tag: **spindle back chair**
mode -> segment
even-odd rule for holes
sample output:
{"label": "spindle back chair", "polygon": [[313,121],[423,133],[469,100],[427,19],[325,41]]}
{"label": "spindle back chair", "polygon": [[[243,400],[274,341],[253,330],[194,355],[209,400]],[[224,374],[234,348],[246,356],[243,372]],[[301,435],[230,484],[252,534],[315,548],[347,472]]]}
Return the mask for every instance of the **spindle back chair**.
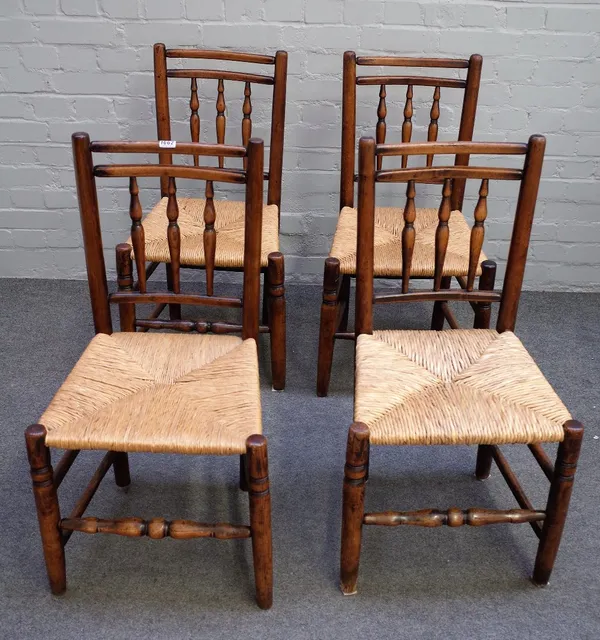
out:
{"label": "spindle back chair", "polygon": [[[570,499],[583,429],[571,416],[513,332],[515,326],[545,148],[545,137],[532,135],[527,144],[454,142],[377,145],[373,138],[361,138],[359,156],[356,331],[357,335],[354,422],[349,433],[345,472],[341,564],[341,588],[345,594],[356,594],[362,525],[470,526],[504,523],[529,523],[540,540],[533,577],[535,584],[546,585],[554,564]],[[521,508],[512,510],[462,509],[364,513],[365,483],[369,468],[369,445],[406,445],[479,444],[475,477],[482,480],[488,477],[494,459]],[[493,284],[474,290],[473,266],[482,240],[488,184],[509,180],[521,182],[502,292],[493,291]],[[374,240],[376,184],[407,182],[407,202],[404,210],[402,291],[387,295],[374,294]],[[467,301],[477,306],[476,328],[468,330],[432,331],[373,331],[373,304],[382,303],[423,301]],[[474,214],[468,282],[465,289],[442,290],[440,281],[449,239],[448,221],[455,179],[480,181],[479,199]],[[433,180],[443,183],[435,246],[435,273],[432,291],[409,289],[415,234],[415,185]],[[509,443],[526,443],[551,484],[546,511],[534,509],[498,446]],[[377,170],[377,158],[417,155],[437,154],[498,156],[521,155],[525,157],[522,169],[503,166],[430,166]],[[555,466],[541,446],[541,442],[560,442]],[[490,330],[489,304],[500,303],[496,330]],[[495,263],[487,265],[493,273]]]}
{"label": "spindle back chair", "polygon": [[[415,87],[433,88],[427,137],[427,141],[437,141],[439,129],[441,89],[458,89],[464,91],[458,135],[458,141],[471,141],[474,129],[483,60],[479,54],[472,54],[469,59],[441,58],[419,58],[395,56],[358,56],[350,50],[344,54],[342,121],[342,151],[340,197],[340,210],[346,207],[354,207],[354,184],[357,178],[355,171],[356,149],[356,131],[357,87],[362,86],[368,87],[379,86],[379,101],[377,107],[376,142],[383,145],[386,141],[388,108],[386,103],[388,86],[406,86],[406,97],[403,113],[401,136],[403,143],[412,142],[414,109],[413,102]],[[380,74],[358,75],[358,67],[389,67],[409,69],[409,75],[386,75]],[[414,69],[466,70],[466,77],[432,77],[428,75],[415,75]],[[465,180],[457,178],[452,203],[452,210],[460,210],[463,204]],[[466,165],[469,161],[468,155],[461,154],[455,157],[455,165]],[[427,166],[433,166],[434,155],[427,155],[426,160]],[[383,155],[377,157],[377,168],[382,169]],[[403,156],[402,167],[407,167],[408,156]]]}
{"label": "spindle back chair", "polygon": [[[190,81],[190,137],[193,144],[200,141],[200,100],[198,94],[198,79],[216,80],[216,143],[224,146],[227,121],[225,82],[244,83],[244,98],[242,107],[241,142],[245,148],[252,135],[252,84],[273,86],[270,131],[269,166],[264,175],[268,182],[267,201],[263,214],[263,235],[261,257],[261,269],[264,275],[262,323],[266,325],[270,334],[273,387],[281,391],[285,386],[286,342],[286,326],[284,298],[284,259],[279,250],[279,237],[287,74],[287,52],[279,51],[273,56],[251,53],[197,49],[167,49],[163,43],[154,44],[154,68],[157,133],[162,146],[159,152],[159,163],[172,164],[174,149],[182,144],[171,140],[171,123],[169,97],[169,80],[186,79]],[[181,268],[200,268],[205,270],[207,295],[214,295],[215,270],[243,271],[243,202],[215,199],[213,180],[207,180],[204,199],[186,198],[183,203],[180,227],[189,249],[182,254]],[[146,238],[148,245],[149,270],[153,270],[167,259],[168,252],[161,234],[157,239],[154,221],[163,219],[165,200],[168,196],[168,183],[164,175],[161,179],[161,195],[163,199],[148,215],[150,233]],[[172,60],[222,61],[273,67],[273,74],[197,68],[169,68],[167,63]],[[279,301],[275,315],[269,315],[270,294],[275,294]],[[171,303],[169,310],[171,319],[181,319],[181,308]],[[229,157],[227,153],[215,153],[219,168],[224,168]],[[200,158],[195,154],[192,160],[197,167]],[[171,273],[167,267],[167,278],[170,284]],[[198,233],[204,222],[204,234]],[[247,159],[243,157],[243,166],[247,167]]]}
{"label": "spindle back chair", "polygon": [[[469,59],[408,57],[400,56],[358,56],[352,51],[346,51],[343,62],[342,136],[341,151],[340,214],[330,254],[325,263],[320,329],[317,383],[317,395],[324,396],[328,394],[335,339],[355,339],[355,332],[347,331],[350,282],[356,273],[355,239],[356,235],[355,183],[358,177],[356,171],[357,87],[379,87],[379,99],[376,110],[375,134],[377,143],[385,143],[389,133],[387,119],[389,113],[387,87],[392,86],[407,86],[400,140],[404,143],[411,142],[413,134],[414,101],[415,91],[432,91],[427,137],[427,141],[437,141],[440,127],[440,103],[446,90],[463,92],[458,141],[471,141],[473,135],[483,61],[481,55],[473,54]],[[397,214],[397,209],[380,207],[377,224],[377,244],[380,248],[376,260],[376,277],[397,278],[402,274],[402,266],[398,258],[401,252],[401,238],[397,236],[393,220]],[[441,288],[449,288],[452,276],[464,283],[468,258],[468,246],[458,243],[456,247],[456,257],[449,265],[441,280]],[[451,199],[452,225],[467,230],[461,214],[464,199],[465,179],[455,178]],[[415,277],[432,278],[434,269],[433,258],[429,244],[424,244],[420,253],[422,257],[415,271]],[[446,302],[434,306],[431,329],[442,329],[449,310]],[[408,69],[408,73],[391,75],[373,71],[373,67],[391,67],[395,69]],[[416,214],[429,226],[433,223],[433,211],[421,208]],[[469,165],[469,155],[458,153],[453,161],[456,166]],[[426,156],[426,166],[433,166],[434,153]],[[382,169],[384,156],[378,155],[377,168]],[[402,168],[407,166],[408,156],[402,156]],[[360,68],[366,68],[371,73],[359,75]],[[447,77],[428,75],[432,70]],[[478,276],[481,271],[478,264],[476,271]],[[463,73],[464,77],[458,77],[456,72]]]}
{"label": "spindle back chair", "polygon": [[[102,254],[102,240],[98,233],[100,212],[96,202],[96,178],[127,178],[130,194],[131,244],[123,243],[117,246],[119,293],[106,296],[106,279],[100,284],[100,292],[90,289],[96,322],[103,318],[102,326],[106,326],[110,315],[108,303],[123,298],[127,299],[120,308],[121,325],[127,324],[127,330],[170,329],[189,331],[224,333],[242,333],[244,338],[257,338],[260,330],[258,310],[260,298],[260,259],[262,226],[263,176],[255,168],[262,165],[256,154],[263,149],[263,142],[255,139],[247,148],[231,146],[188,143],[178,145],[175,153],[200,158],[215,157],[241,157],[252,161],[247,170],[177,164],[109,164],[93,165],[93,153],[150,154],[160,152],[160,143],[155,141],[141,142],[92,142],[87,146],[77,138],[75,149],[88,157],[76,157],[76,174],[80,193],[87,195],[85,216],[81,215],[84,245],[88,266],[93,255],[92,272],[103,273],[103,265],[97,261]],[[178,179],[202,180],[211,183],[246,184],[244,260],[244,282],[242,298],[181,293],[181,261],[188,248],[181,238],[176,183]],[[169,292],[148,292],[146,261],[146,225],[139,196],[138,178],[157,177],[167,180],[167,202],[163,214],[161,229],[168,250]],[[243,321],[241,325],[185,321],[177,319],[161,320],[157,319],[137,320],[132,313],[136,304],[142,303],[183,304],[239,308],[243,309]],[[213,243],[214,229],[210,223],[204,226],[204,235]],[[134,281],[131,267],[133,253],[138,279]],[[205,208],[212,208],[209,199]]]}
{"label": "spindle back chair", "polygon": [[[158,140],[171,140],[171,126],[168,84],[169,79],[190,79],[190,134],[192,142],[200,142],[200,125],[198,89],[198,79],[216,80],[217,84],[216,117],[216,142],[224,145],[226,130],[226,110],[225,81],[244,82],[244,99],[242,108],[241,145],[246,146],[252,135],[252,84],[273,86],[268,171],[264,174],[268,184],[267,204],[280,207],[281,203],[287,76],[287,52],[278,50],[274,56],[243,52],[187,48],[183,49],[167,49],[163,43],[156,43],[154,47],[155,97]],[[194,68],[168,68],[168,60],[207,60],[273,66],[273,75],[237,71]],[[160,164],[170,164],[173,158],[167,149],[159,155]],[[167,185],[163,178],[161,184],[163,197],[167,195]],[[224,166],[226,156],[219,156],[219,167]]]}
{"label": "spindle back chair", "polygon": [[[39,421],[26,430],[26,440],[48,577],[53,594],[62,594],[66,588],[64,548],[73,532],[113,534],[134,537],[189,539],[203,537],[222,539],[252,538],[257,604],[264,609],[272,605],[272,558],[267,446],[262,430],[256,339],[261,329],[259,323],[260,266],[264,147],[262,140],[249,139],[247,149],[192,143],[178,146],[177,152],[203,158],[215,155],[245,158],[247,169],[157,164],[94,164],[93,153],[159,153],[159,142],[90,142],[87,133],[73,134],[74,161],[89,287],[96,335]],[[185,520],[82,517],[107,471],[113,466],[118,487],[130,484],[128,452],[174,453],[196,455],[240,455],[240,487],[250,494],[250,525],[209,524]],[[244,292],[241,298],[210,296],[184,292],[180,281],[181,245],[176,181],[186,179],[245,184]],[[167,239],[172,288],[149,287],[146,279],[144,226],[139,196],[138,178],[166,178],[168,198],[162,230]],[[109,293],[103,250],[96,180],[107,177],[129,180],[132,245],[123,242],[116,247],[118,291]],[[136,305],[149,303],[198,305],[239,308],[242,314],[241,324],[171,319],[137,320]],[[68,518],[61,518],[57,490],[81,449],[105,450],[105,457]],[[171,333],[145,333],[149,329],[222,334],[241,332],[241,338],[230,335],[178,335]],[[110,305],[118,305],[121,332],[113,333]],[[67,450],[53,471],[50,460],[50,447]],[[136,263],[137,282],[132,274]]]}

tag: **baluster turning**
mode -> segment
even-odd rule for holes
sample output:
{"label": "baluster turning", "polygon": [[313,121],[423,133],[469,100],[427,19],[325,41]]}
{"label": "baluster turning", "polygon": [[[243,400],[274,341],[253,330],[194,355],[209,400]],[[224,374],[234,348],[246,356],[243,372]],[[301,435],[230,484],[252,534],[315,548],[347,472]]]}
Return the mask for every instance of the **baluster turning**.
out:
{"label": "baluster turning", "polygon": [[402,293],[408,293],[409,285],[416,231],[415,233],[414,223],[416,218],[415,197],[416,193],[414,180],[409,180],[407,187],[407,198],[404,213],[404,227],[402,233]]}
{"label": "baluster turning", "polygon": [[216,232],[214,227],[216,218],[216,212],[214,204],[214,190],[212,181],[207,181],[206,186],[206,200],[204,210],[204,222],[203,243],[205,258],[206,277],[207,295],[212,296],[214,292],[214,275],[216,247]]}
{"label": "baluster turning", "polygon": [[[428,129],[428,141],[437,141],[438,133],[438,122],[440,114],[439,102],[440,100],[440,87],[436,85],[434,92],[433,101],[430,116],[430,123]],[[432,166],[434,157],[432,154],[427,156],[427,166]]]}
{"label": "baluster turning", "polygon": [[[242,138],[243,146],[247,147],[251,137],[252,127],[252,123],[251,116],[252,112],[251,93],[251,83],[246,81],[244,92],[244,94],[242,128]],[[247,169],[248,160],[245,156],[242,163],[245,170]]]}
{"label": "baluster turning", "polygon": [[175,178],[169,176],[168,185],[168,191],[167,214],[168,222],[167,235],[170,257],[170,267],[172,279],[173,293],[180,293],[180,260],[181,244],[180,231],[178,223],[179,212],[176,194]]}
{"label": "baluster turning", "polygon": [[[413,86],[409,84],[407,87],[405,108],[404,109],[404,121],[402,127],[402,142],[410,142],[412,134],[413,98]],[[402,156],[402,169],[407,167],[408,156]]]}
{"label": "baluster turning", "polygon": [[475,222],[471,231],[470,246],[469,264],[467,282],[467,291],[473,291],[478,263],[483,245],[485,232],[484,223],[487,217],[488,179],[483,179],[479,191],[479,197],[474,214]]}
{"label": "baluster turning", "polygon": [[438,213],[438,225],[436,230],[435,243],[435,260],[434,283],[434,291],[440,291],[444,265],[449,238],[449,228],[448,223],[450,218],[451,212],[452,179],[446,178],[443,185],[442,198]]}
{"label": "baluster turning", "polygon": [[[226,110],[226,106],[224,94],[224,83],[223,79],[218,79],[218,95],[216,105],[217,112],[216,121],[216,126],[217,144],[224,144],[225,140],[226,120],[225,112]],[[220,168],[224,168],[224,157],[220,155],[218,159]]]}
{"label": "baluster turning", "polygon": [[[200,119],[198,111],[200,106],[198,97],[197,80],[196,78],[191,78],[191,91],[190,104],[189,104],[191,112],[190,121],[191,142],[199,142],[200,136]],[[198,154],[193,156],[194,165],[199,166],[199,158]]]}
{"label": "baluster turning", "polygon": [[140,292],[145,294],[146,290],[145,248],[145,234],[142,222],[142,209],[139,198],[139,190],[136,177],[130,177],[129,192],[130,190],[130,205],[129,214],[132,222],[131,227],[131,236],[134,252]]}
{"label": "baluster turning", "polygon": [[[380,88],[379,97],[379,103],[377,112],[378,120],[376,127],[376,138],[377,144],[381,144],[385,143],[386,135],[386,118],[387,114],[386,95],[387,97],[386,89],[386,85],[382,84]],[[383,157],[380,155],[377,156],[377,170],[381,170]]]}

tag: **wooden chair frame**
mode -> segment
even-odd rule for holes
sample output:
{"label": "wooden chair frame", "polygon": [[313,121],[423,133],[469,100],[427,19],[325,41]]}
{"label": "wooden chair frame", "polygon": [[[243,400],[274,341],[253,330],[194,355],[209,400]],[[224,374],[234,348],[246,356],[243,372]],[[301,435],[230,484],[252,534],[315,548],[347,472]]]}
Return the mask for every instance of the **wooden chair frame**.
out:
{"label": "wooden chair frame", "polygon": [[[500,302],[497,332],[514,331],[545,148],[545,137],[532,135],[528,144],[494,143],[429,143],[398,145],[377,145],[373,138],[364,138],[360,140],[358,213],[359,217],[356,322],[356,335],[373,333],[373,304],[380,303],[449,299],[467,301],[477,306],[475,328],[490,328],[490,303]],[[375,192],[377,182],[409,182],[409,199],[412,182],[423,182],[432,178],[450,180],[461,178],[520,180],[520,189],[502,292],[493,292],[493,282],[478,289],[442,291],[438,278],[432,291],[409,291],[408,287],[400,293],[384,296],[374,295],[373,283]],[[540,587],[548,583],[558,550],[571,495],[583,433],[582,424],[570,419],[564,425],[564,440],[559,444],[556,463],[552,463],[540,444],[527,445],[550,483],[550,491],[545,511],[534,509],[498,445],[479,445],[475,473],[478,480],[485,480],[490,474],[492,460],[496,463],[521,509],[502,510],[449,508],[446,512],[433,509],[407,512],[364,513],[365,485],[368,476],[370,437],[369,428],[361,423],[354,423],[349,430],[344,479],[341,560],[341,590],[348,595],[356,593],[363,525],[399,526],[404,525],[431,527],[446,525],[453,527],[466,525],[475,526],[504,523],[529,523],[540,540],[532,580]],[[525,154],[524,169],[473,167],[406,168],[388,171],[376,170],[376,158],[381,155],[448,153]],[[446,207],[444,201],[450,195],[444,188],[444,198],[440,207],[440,227],[443,233]],[[444,242],[436,243],[436,255],[443,262]],[[410,235],[411,219],[405,215],[405,228]],[[410,259],[408,255],[406,280],[410,279]],[[487,269],[488,275],[496,269],[492,262]]]}
{"label": "wooden chair frame", "polygon": [[[225,143],[226,121],[225,81],[242,82],[244,86],[243,116],[241,133],[243,147],[247,145],[252,133],[252,113],[251,84],[273,85],[269,162],[269,169],[264,175],[268,182],[267,205],[276,205],[280,216],[281,203],[287,78],[287,52],[278,50],[274,56],[242,52],[196,49],[167,49],[163,43],[156,43],[154,47],[154,68],[157,132],[159,140],[171,140],[171,128],[168,85],[169,78],[189,79],[191,83],[190,98],[190,133],[192,142],[200,142],[200,118],[198,112],[200,105],[197,88],[197,79],[212,79],[217,81],[216,126],[216,142],[221,145]],[[268,315],[269,295],[277,293],[284,300],[284,260],[281,254],[274,262],[263,269],[263,301],[262,322],[269,325],[273,389],[280,390],[285,389],[286,365],[286,332],[285,313],[270,319]],[[204,69],[168,69],[168,59],[184,59],[222,61],[274,66],[273,75],[268,75],[235,71]],[[212,235],[211,251],[206,252],[206,264],[207,290],[210,296],[213,292],[215,234]],[[159,163],[168,165],[172,163],[173,152],[162,149],[159,154]],[[180,308],[170,304],[169,309],[171,319],[181,319]],[[206,200],[211,202],[214,195],[211,181],[206,183]],[[214,205],[205,217],[205,222],[214,227]],[[168,188],[167,179],[161,177],[161,195],[166,198]],[[214,153],[218,158],[219,167],[224,168],[226,154]],[[153,271],[159,263],[151,263],[148,268]],[[198,165],[198,158],[194,156],[194,163]],[[197,268],[183,265],[182,268]]]}
{"label": "wooden chair frame", "polygon": [[[458,141],[471,141],[474,129],[483,60],[481,55],[474,54],[468,59],[436,58],[419,58],[395,56],[358,56],[352,51],[346,51],[343,60],[342,128],[341,157],[340,211],[345,207],[354,207],[355,195],[355,183],[359,177],[355,174],[357,86],[380,86],[376,131],[377,143],[385,144],[387,129],[386,85],[400,85],[408,87],[402,129],[402,143],[410,142],[412,137],[413,97],[413,86],[434,87],[434,93],[428,130],[428,141],[436,141],[438,135],[440,88],[463,89],[464,93],[458,137]],[[348,331],[349,304],[352,275],[341,275],[339,259],[330,257],[325,260],[320,326],[317,380],[317,395],[321,397],[328,395],[334,348],[336,339],[354,340],[356,333]],[[357,75],[358,67],[369,67],[384,66],[414,69],[466,69],[466,79],[407,75]],[[448,305],[442,302],[434,306],[431,328],[437,330],[443,329],[445,319],[451,322]],[[466,179],[456,178],[452,195],[452,210],[462,209]],[[457,166],[469,165],[469,154],[457,154],[454,161]],[[444,276],[442,283],[443,288],[451,288],[451,278]],[[427,166],[432,166],[434,156],[430,154],[427,158]],[[383,156],[378,156],[377,165],[381,170]],[[402,158],[402,166],[406,168],[407,156]],[[458,282],[464,287],[464,279],[459,277]]]}
{"label": "wooden chair frame", "polygon": [[[113,334],[110,305],[118,304],[121,331],[156,329],[224,333],[241,331],[244,339],[257,339],[261,328],[259,324],[260,258],[262,225],[264,146],[262,140],[250,139],[247,150],[198,144],[178,147],[178,152],[204,156],[222,153],[228,156],[238,155],[247,159],[247,170],[167,165],[93,165],[93,152],[120,153],[134,152],[158,153],[158,142],[130,143],[91,143],[87,133],[75,133],[72,141],[89,288],[96,333]],[[112,465],[117,486],[124,487],[131,484],[127,452],[108,451],[68,518],[61,518],[57,491],[80,451],[67,450],[53,470],[49,450],[46,444],[46,428],[38,423],[27,428],[25,435],[46,566],[52,593],[61,594],[66,590],[65,546],[74,531],[92,534],[105,533],[134,537],[189,539],[203,537],[222,539],[252,538],[257,602],[262,609],[272,605],[272,564],[271,513],[268,470],[267,441],[263,435],[251,435],[246,442],[246,453],[240,456],[240,488],[249,493],[251,525],[211,524],[182,520],[128,518],[104,519],[83,516],[102,480]],[[181,293],[179,286],[179,236],[175,187],[175,178],[222,181],[246,184],[246,206],[244,291],[241,299]],[[143,233],[136,181],[137,177],[159,177],[168,179],[169,206],[167,213],[169,246],[172,251],[171,263],[173,291],[151,293],[146,290]],[[139,280],[134,284],[131,245],[121,243],[116,247],[118,291],[109,295],[103,251],[96,183],[96,177],[129,177],[132,198],[130,213],[134,228],[132,234]],[[150,302],[235,307],[242,309],[242,325],[174,320],[137,320],[136,305]]]}

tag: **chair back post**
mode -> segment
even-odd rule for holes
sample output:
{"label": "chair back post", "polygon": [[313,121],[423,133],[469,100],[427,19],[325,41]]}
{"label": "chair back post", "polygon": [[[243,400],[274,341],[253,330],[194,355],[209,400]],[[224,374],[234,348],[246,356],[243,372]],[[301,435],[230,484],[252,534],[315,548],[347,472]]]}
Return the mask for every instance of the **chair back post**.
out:
{"label": "chair back post", "polygon": [[284,51],[277,51],[275,58],[274,83],[273,94],[269,166],[268,205],[275,204],[280,209],[281,203],[285,123],[288,54]]}
{"label": "chair back post", "polygon": [[72,135],[72,145],[81,224],[89,289],[94,322],[95,333],[112,334],[112,323],[108,295],[108,290],[100,223],[99,211],[93,165],[92,154],[90,148],[90,139],[87,133],[77,132]]}
{"label": "chair back post", "polygon": [[343,59],[343,84],[342,109],[341,169],[340,200],[340,210],[344,207],[354,207],[354,185],[356,128],[356,55],[354,51],[345,51]]}
{"label": "chair back post", "polygon": [[515,327],[519,301],[524,275],[536,203],[544,157],[546,142],[545,136],[539,135],[532,135],[529,140],[517,205],[515,218],[503,286],[497,326],[498,332],[513,331]]}
{"label": "chair back post", "polygon": [[375,216],[375,177],[376,143],[372,137],[362,137],[359,143],[359,165],[357,235],[356,305],[355,326],[356,335],[373,333],[373,289],[374,267],[374,238]]}
{"label": "chair back post", "polygon": [[[477,109],[483,59],[481,55],[477,54],[472,54],[469,59],[469,65],[466,80],[458,139],[460,141],[472,141]],[[466,183],[466,179],[455,179],[453,184],[452,205],[452,210],[462,210]],[[469,161],[469,155],[465,154],[458,154],[455,159],[455,165],[468,165]]]}
{"label": "chair back post", "polygon": [[244,263],[243,286],[242,335],[243,339],[253,338],[257,341],[259,332],[259,311],[261,260],[264,165],[264,144],[262,140],[253,137],[249,142],[247,150],[248,164],[246,179],[245,230]]}
{"label": "chair back post", "polygon": [[[158,140],[171,140],[171,133],[168,88],[167,69],[166,46],[162,43],[156,43],[153,48],[154,52],[154,69],[155,99],[157,130]],[[172,154],[168,152],[161,152],[159,155],[159,164],[172,164]],[[168,177],[164,176],[160,178],[161,190],[161,197],[166,197],[168,193]]]}

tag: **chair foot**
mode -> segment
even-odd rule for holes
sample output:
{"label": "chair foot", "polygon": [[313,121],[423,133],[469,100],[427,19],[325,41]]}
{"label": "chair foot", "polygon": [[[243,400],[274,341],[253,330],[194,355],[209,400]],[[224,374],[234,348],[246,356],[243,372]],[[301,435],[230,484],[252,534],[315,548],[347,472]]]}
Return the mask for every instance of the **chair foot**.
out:
{"label": "chair foot", "polygon": [[268,255],[268,270],[267,274],[268,284],[268,315],[270,331],[271,351],[271,363],[273,388],[277,390],[284,390],[286,382],[286,312],[285,289],[284,281],[285,277],[284,258],[280,252],[274,252]]}
{"label": "chair foot", "polygon": [[317,396],[324,397],[328,395],[333,356],[338,309],[338,298],[340,270],[340,264],[338,258],[327,258],[325,262],[323,292],[321,311],[319,338],[317,384]]}
{"label": "chair foot", "polygon": [[477,453],[476,469],[475,473],[476,479],[482,481],[487,479],[490,475],[493,458],[493,448],[489,445],[479,445]]}
{"label": "chair foot", "polygon": [[122,488],[127,488],[131,483],[128,455],[126,452],[118,452],[115,456],[113,464],[113,467],[115,478],[116,485]]}
{"label": "chair foot", "polygon": [[357,584],[360,556],[364,511],[365,479],[368,473],[369,459],[369,430],[367,426],[361,423],[355,423],[349,428],[343,489],[343,507],[341,541],[340,584],[340,588],[345,595],[353,595],[357,593]]}
{"label": "chair foot", "polygon": [[263,435],[253,435],[248,438],[246,442],[249,493],[251,537],[253,553],[257,605],[262,609],[268,609],[272,606],[273,596],[273,575],[270,491],[269,487],[267,441]]}
{"label": "chair foot", "polygon": [[555,563],[569,506],[583,435],[583,426],[578,422],[571,420],[564,424],[565,437],[559,445],[553,478],[551,484],[546,510],[546,517],[544,521],[533,574],[532,580],[538,587],[547,585]]}
{"label": "chair foot", "polygon": [[66,573],[64,547],[59,525],[61,519],[56,489],[54,482],[49,449],[45,446],[46,430],[42,425],[31,425],[25,432],[26,443],[34,494],[46,568],[51,590],[54,595],[62,595],[66,589]]}

